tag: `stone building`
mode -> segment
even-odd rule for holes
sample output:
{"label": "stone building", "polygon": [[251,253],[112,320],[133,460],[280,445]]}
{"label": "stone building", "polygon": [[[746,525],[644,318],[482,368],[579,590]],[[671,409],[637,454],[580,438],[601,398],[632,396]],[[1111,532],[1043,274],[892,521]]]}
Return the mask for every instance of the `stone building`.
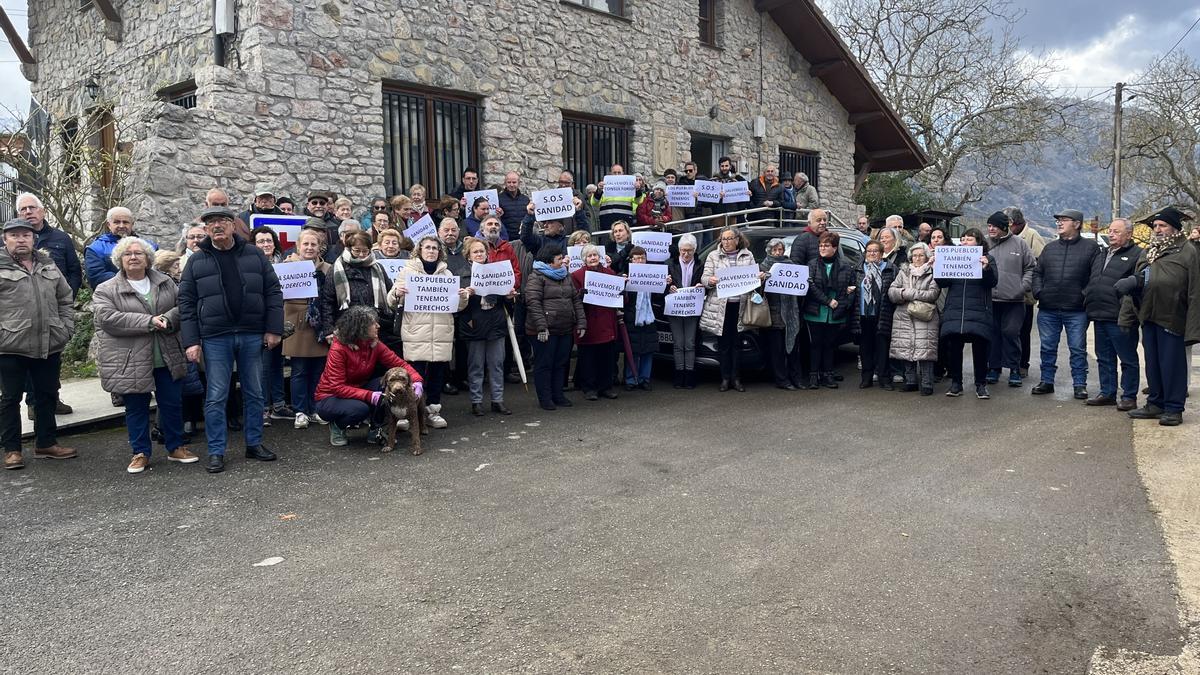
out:
{"label": "stone building", "polygon": [[208,187],[223,186],[242,204],[257,181],[268,180],[293,197],[315,186],[350,196],[360,206],[372,196],[397,193],[420,181],[434,197],[452,190],[464,166],[479,166],[484,183],[499,183],[508,169],[521,172],[525,191],[542,188],[565,167],[576,171],[578,186],[599,179],[614,160],[630,171],[654,175],[694,158],[703,174],[722,153],[732,156],[742,171],[756,174],[767,161],[808,172],[835,214],[853,215],[853,186],[869,172],[919,167],[926,158],[812,0],[704,0],[688,5],[656,0],[497,0],[495,5],[452,0],[207,0],[181,3],[162,0],[38,0],[29,8],[29,63],[24,67],[35,97],[55,119],[111,114],[137,156],[134,183],[139,229],[165,238],[194,216]]}

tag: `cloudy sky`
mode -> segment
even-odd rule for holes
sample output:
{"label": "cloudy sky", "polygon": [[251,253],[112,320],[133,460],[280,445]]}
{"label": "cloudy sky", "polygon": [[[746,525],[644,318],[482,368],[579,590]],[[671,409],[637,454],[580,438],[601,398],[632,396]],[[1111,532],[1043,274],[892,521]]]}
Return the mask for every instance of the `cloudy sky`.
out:
{"label": "cloudy sky", "polygon": [[[1087,96],[1120,81],[1130,81],[1133,75],[1151,63],[1177,40],[1200,15],[1200,4],[1195,0],[1154,0],[1150,2],[1132,3],[1116,0],[1013,0],[1013,5],[1028,12],[1018,25],[1023,47],[1031,52],[1045,52],[1057,62],[1061,69],[1052,83],[1063,88],[1063,92]],[[3,42],[0,51],[0,109],[27,110],[29,85],[20,74],[11,46]],[[19,31],[25,34],[26,0],[0,0]],[[1200,25],[1177,48],[1200,60]]]}

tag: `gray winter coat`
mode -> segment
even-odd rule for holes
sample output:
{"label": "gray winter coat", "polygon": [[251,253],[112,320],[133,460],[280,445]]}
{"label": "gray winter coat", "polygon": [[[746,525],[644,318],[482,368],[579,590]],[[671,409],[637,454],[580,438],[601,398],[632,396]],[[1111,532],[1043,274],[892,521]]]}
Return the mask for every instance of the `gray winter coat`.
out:
{"label": "gray winter coat", "polygon": [[1037,260],[1029,246],[1021,237],[1012,235],[1000,240],[990,239],[991,244],[988,252],[996,261],[997,284],[992,290],[992,300],[996,302],[1024,302],[1025,294],[1031,291],[1033,275]]}
{"label": "gray winter coat", "polygon": [[889,298],[895,305],[890,347],[890,358],[906,361],[935,361],[937,356],[940,317],[936,308],[931,321],[918,321],[908,314],[908,305],[913,299],[935,304],[940,292],[932,273],[932,265],[925,265],[921,274],[914,275],[911,265],[906,264],[901,267],[888,291]]}
{"label": "gray winter coat", "polygon": [[36,359],[43,359],[64,349],[74,329],[73,292],[66,278],[49,255],[41,251],[34,251],[34,264],[31,272],[13,258],[4,247],[0,247],[0,354],[23,356]]}
{"label": "gray winter coat", "polygon": [[[178,380],[186,375],[187,366],[179,335],[180,324],[176,284],[169,276],[151,269],[147,275],[151,283],[154,308],[149,307],[142,296],[134,289],[123,272],[97,286],[94,293],[92,306],[99,339],[98,360],[102,389],[115,394],[147,393],[155,390],[154,371],[154,344],[158,345],[164,364],[169,370],[173,379]],[[166,331],[154,330],[151,320],[157,316],[163,316],[169,325]]]}

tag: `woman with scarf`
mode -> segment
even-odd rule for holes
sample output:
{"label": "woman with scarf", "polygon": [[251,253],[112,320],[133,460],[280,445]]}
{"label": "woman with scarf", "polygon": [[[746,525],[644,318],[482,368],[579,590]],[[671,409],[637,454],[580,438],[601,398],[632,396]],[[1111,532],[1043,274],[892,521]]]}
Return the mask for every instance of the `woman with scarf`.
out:
{"label": "woman with scarf", "polygon": [[817,264],[810,266],[810,284],[804,308],[804,318],[808,326],[810,338],[810,356],[811,370],[807,389],[814,390],[822,386],[833,389],[839,386],[834,377],[834,355],[842,329],[849,322],[852,334],[857,328],[857,309],[854,304],[857,287],[856,271],[840,255],[840,237],[835,233],[827,231],[819,236]]}
{"label": "woman with scarf", "polygon": [[[576,340],[577,352],[575,379],[575,388],[584,392],[585,400],[594,401],[602,397],[606,399],[615,399],[619,396],[612,390],[612,378],[618,352],[618,318],[620,311],[615,308],[583,303],[587,332]],[[586,295],[585,278],[588,271],[604,274],[615,275],[614,271],[605,265],[603,249],[590,243],[583,245],[582,255],[584,266],[569,274],[581,301]],[[585,233],[578,230],[572,236]]]}
{"label": "woman with scarf", "polygon": [[[284,321],[294,327],[294,332],[282,342],[283,355],[289,357],[291,364],[291,389],[292,407],[295,411],[294,428],[303,429],[309,426],[310,421],[320,424],[326,423],[315,412],[315,393],[321,374],[325,367],[329,346],[320,339],[322,327],[321,304],[318,298],[305,299],[284,300]],[[321,258],[321,246],[324,240],[322,234],[313,230],[302,230],[294,252],[286,262],[310,261],[314,263],[318,289],[324,286],[332,266]]]}
{"label": "woman with scarf", "polygon": [[[651,391],[650,377],[652,372],[653,356],[658,347],[655,317],[651,300],[652,293],[645,291],[625,292],[623,321],[629,338],[633,361],[625,363],[625,390],[630,391],[637,389]],[[639,264],[647,264],[647,251],[639,246],[633,246],[630,252],[630,263]]]}
{"label": "woman with scarf", "polygon": [[[506,296],[497,295],[481,296],[475,294],[473,289],[468,287],[469,297],[466,307],[457,317],[458,336],[466,346],[467,375],[466,380],[471,402],[472,415],[485,416],[483,387],[485,372],[490,385],[490,407],[492,411],[502,415],[510,415],[511,411],[504,404],[504,367],[507,326],[506,314],[515,298],[518,290],[514,287]],[[464,241],[463,252],[469,262],[487,264],[489,260],[488,244],[482,239],[467,237]]]}
{"label": "woman with scarf", "polygon": [[[801,379],[802,359],[796,348],[798,335],[801,325],[798,296],[769,292],[766,295],[771,319],[771,327],[760,329],[767,361],[770,365],[775,384],[780,389],[795,390],[803,386]],[[783,239],[776,238],[769,241],[767,248],[768,254],[760,263],[760,271],[769,274],[776,263],[791,264]]]}
{"label": "woman with scarf", "polygon": [[1174,207],[1167,207],[1156,212],[1141,222],[1152,226],[1153,234],[1150,244],[1139,260],[1132,276],[1119,280],[1114,286],[1118,293],[1132,295],[1133,303],[1123,303],[1119,324],[1128,328],[1140,321],[1149,393],[1146,404],[1127,413],[1133,419],[1158,419],[1161,426],[1176,426],[1181,424],[1189,380],[1187,348],[1200,341],[1200,254],[1195,246],[1189,243],[1182,231],[1184,221],[1191,217]]}
{"label": "woman with scarf", "polygon": [[573,338],[585,338],[587,330],[586,317],[582,303],[569,276],[566,252],[559,244],[547,243],[540,248],[533,264],[533,271],[525,286],[526,308],[525,329],[533,349],[535,386],[540,406],[545,410],[556,410],[559,406],[568,407],[572,405],[563,392]]}
{"label": "woman with scarf", "polygon": [[[447,368],[453,355],[455,320],[453,313],[404,311],[404,298],[408,291],[408,279],[414,275],[455,276],[449,269],[445,248],[435,235],[425,235],[417,243],[417,256],[409,259],[387,297],[388,306],[395,310],[405,359],[419,372],[426,384],[427,407],[426,412],[431,428],[444,429],[449,425],[440,414],[442,408],[441,401]],[[471,289],[459,287],[457,311],[462,311],[467,305]]]}
{"label": "woman with scarf", "polygon": [[878,236],[878,240],[883,246],[883,259],[894,267],[898,267],[907,262],[907,255],[905,247],[901,243],[901,234],[896,228],[886,227],[879,231]]}
{"label": "woman with scarf", "polygon": [[917,242],[909,252],[910,260],[901,266],[887,294],[894,305],[890,357],[904,363],[905,373],[904,391],[919,391],[925,396],[933,394],[933,365],[937,357],[939,318],[936,302],[940,291],[934,278],[926,244]]}
{"label": "woman with scarf", "polygon": [[[979,229],[972,228],[963,233],[960,240],[962,246],[981,246],[983,253],[980,261],[983,267],[982,278],[976,279],[941,278],[936,283],[943,289],[944,306],[941,315],[939,360],[944,360],[951,379],[951,385],[945,396],[958,398],[963,392],[963,373],[962,362],[965,343],[971,342],[975,389],[978,399],[990,399],[986,379],[992,329],[992,291],[998,280],[995,258],[988,253],[988,240]],[[940,231],[935,229],[931,234],[931,240]]]}
{"label": "woman with scarf", "polygon": [[883,247],[878,241],[869,241],[866,247],[863,262],[857,274],[857,284],[859,291],[858,303],[860,327],[858,339],[862,366],[860,388],[870,388],[877,378],[881,389],[893,390],[889,349],[891,339],[893,307],[887,293],[896,276],[896,268],[882,259]]}
{"label": "woman with scarf", "polygon": [[672,212],[666,196],[666,184],[660,181],[655,184],[651,193],[641,204],[638,208],[636,218],[638,225],[647,227],[654,231],[663,231],[667,229],[666,225],[672,221]]}
{"label": "woman with scarf", "polygon": [[370,237],[366,232],[357,231],[347,235],[344,249],[334,262],[321,287],[319,299],[322,340],[331,345],[337,319],[351,306],[362,305],[374,308],[380,319],[380,341],[400,355],[401,344],[393,329],[393,315],[387,304],[391,281],[383,267],[376,261],[372,251]]}
{"label": "woman with scarf", "polygon": [[[668,321],[671,328],[675,373],[675,388],[695,389],[695,379],[695,361],[697,332],[700,316],[685,317],[669,316]],[[687,233],[680,237],[677,244],[678,255],[668,261],[668,293],[674,293],[683,288],[703,288],[703,264],[696,260],[697,241],[694,235]]]}
{"label": "woman with scarf", "polygon": [[632,247],[632,235],[628,222],[619,219],[612,225],[609,239],[605,243],[605,252],[611,262],[610,267],[618,274],[626,274],[628,270],[628,260],[630,251]]}
{"label": "woman with scarf", "polygon": [[[754,291],[726,298],[719,298],[716,288],[718,280],[717,271],[733,267],[756,267],[754,256],[749,249],[749,241],[743,232],[733,227],[726,227],[720,231],[718,247],[709,253],[704,264],[702,279],[709,292],[706,298],[699,323],[702,330],[717,337],[718,355],[721,372],[719,391],[724,392],[732,388],[740,392],[746,391],[740,379],[739,367],[741,338],[746,328],[742,321],[743,303],[750,302]],[[759,272],[760,279],[765,279],[765,273]]]}

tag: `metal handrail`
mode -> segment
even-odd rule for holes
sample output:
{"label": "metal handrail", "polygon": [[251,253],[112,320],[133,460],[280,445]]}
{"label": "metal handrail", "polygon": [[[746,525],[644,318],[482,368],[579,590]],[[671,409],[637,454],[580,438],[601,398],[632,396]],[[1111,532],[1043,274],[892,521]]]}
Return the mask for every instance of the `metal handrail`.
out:
{"label": "metal handrail", "polygon": [[[719,231],[730,225],[729,219],[751,214],[764,214],[768,212],[774,213],[774,217],[768,218],[761,218],[740,223],[732,223],[736,227],[747,227],[755,225],[770,225],[781,226],[785,223],[795,223],[806,227],[808,223],[807,218],[786,219],[782,218],[784,207],[757,207],[733,212],[694,217],[680,220],[673,220],[669,223],[673,228],[691,223],[707,223],[716,218],[723,218],[723,224],[698,230],[690,230],[685,233],[694,234]],[[850,229],[833,210],[821,207],[839,227]],[[611,229],[590,232],[593,237],[611,236]],[[649,230],[652,226],[630,226],[630,232]],[[811,211],[811,209],[788,209],[792,211],[803,212]],[[673,234],[674,239],[681,236],[684,232]]]}

